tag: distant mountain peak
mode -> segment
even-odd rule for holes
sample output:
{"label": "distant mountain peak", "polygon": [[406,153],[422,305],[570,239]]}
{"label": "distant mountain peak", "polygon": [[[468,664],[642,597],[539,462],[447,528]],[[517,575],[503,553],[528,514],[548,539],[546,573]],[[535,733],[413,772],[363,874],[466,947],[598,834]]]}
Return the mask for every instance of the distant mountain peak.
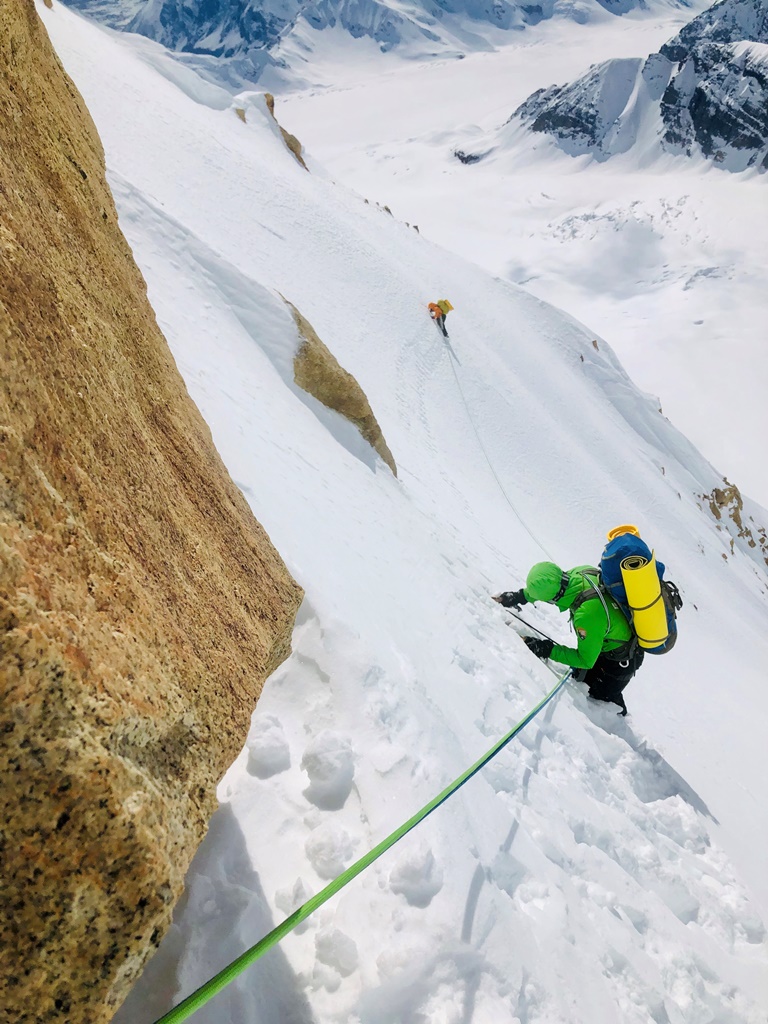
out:
{"label": "distant mountain peak", "polygon": [[564,151],[572,155],[590,154],[600,161],[642,145],[656,150],[705,157],[729,170],[739,171],[752,167],[768,169],[768,7],[764,0],[722,0],[687,24],[679,34],[646,59],[616,59],[592,67],[581,78],[569,84],[542,89],[531,95],[514,113],[509,121],[524,124],[530,131],[550,134]]}
{"label": "distant mountain peak", "polygon": [[[419,0],[404,4],[375,0],[157,0],[63,0],[68,5],[116,29],[141,34],[178,53],[218,58],[234,62],[241,74],[256,80],[267,65],[281,61],[280,46],[302,28],[318,31],[338,27],[356,39],[367,37],[377,43],[384,52],[407,42],[419,50],[485,48],[484,30],[519,30],[557,16],[581,23],[610,14],[620,16],[633,10],[649,8],[648,0]],[[687,0],[650,0],[665,6],[688,6]]]}

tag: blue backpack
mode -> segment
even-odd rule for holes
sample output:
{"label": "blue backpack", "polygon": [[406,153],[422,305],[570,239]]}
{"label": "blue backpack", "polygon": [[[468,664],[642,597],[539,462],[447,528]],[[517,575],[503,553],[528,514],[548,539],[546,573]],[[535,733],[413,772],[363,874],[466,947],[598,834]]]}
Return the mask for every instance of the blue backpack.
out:
{"label": "blue backpack", "polygon": [[[614,597],[631,625],[632,616],[621,571],[621,564],[625,558],[640,556],[649,562],[654,554],[640,537],[632,533],[623,533],[609,541],[602,554],[600,561],[601,582],[607,591]],[[678,590],[674,583],[664,580],[665,565],[657,560],[656,565],[667,618],[668,636],[664,644],[655,648],[645,648],[647,654],[663,654],[671,650],[677,639],[676,613],[682,608],[683,603]]]}

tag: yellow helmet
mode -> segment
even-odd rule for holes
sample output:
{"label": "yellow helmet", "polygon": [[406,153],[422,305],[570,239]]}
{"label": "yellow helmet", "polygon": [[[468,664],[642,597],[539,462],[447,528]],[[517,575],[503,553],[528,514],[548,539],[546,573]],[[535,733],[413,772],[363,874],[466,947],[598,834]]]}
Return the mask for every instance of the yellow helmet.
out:
{"label": "yellow helmet", "polygon": [[607,534],[608,541],[611,541],[617,537],[626,534],[631,534],[638,537],[640,536],[638,528],[631,524],[625,524],[614,527]]}

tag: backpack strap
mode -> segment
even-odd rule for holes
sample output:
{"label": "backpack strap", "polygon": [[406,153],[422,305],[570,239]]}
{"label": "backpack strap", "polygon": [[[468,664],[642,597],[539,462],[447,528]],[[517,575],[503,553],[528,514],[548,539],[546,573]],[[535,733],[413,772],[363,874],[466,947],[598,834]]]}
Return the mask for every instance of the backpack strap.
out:
{"label": "backpack strap", "polygon": [[[600,600],[606,615],[609,631],[611,626],[611,618],[603,591],[603,586],[599,570],[582,570],[580,574],[590,585],[590,589],[582,591],[574,600],[570,608],[571,615],[587,601],[596,599]],[[630,627],[632,631],[632,637],[618,648],[601,652],[601,656],[622,663],[628,663],[636,654],[639,644],[637,636],[630,621]]]}
{"label": "backpack strap", "polygon": [[669,598],[669,603],[672,607],[673,617],[676,617],[676,612],[682,609],[683,603],[679,590],[675,584],[671,581],[661,580],[661,587],[664,596]]}
{"label": "backpack strap", "polygon": [[601,602],[606,615],[608,626],[610,629],[611,621],[610,614],[604,597],[601,589],[600,572],[596,569],[591,571],[587,570],[582,570],[580,574],[585,581],[589,583],[591,589],[582,591],[574,600],[570,608],[571,615],[588,600],[599,599]]}

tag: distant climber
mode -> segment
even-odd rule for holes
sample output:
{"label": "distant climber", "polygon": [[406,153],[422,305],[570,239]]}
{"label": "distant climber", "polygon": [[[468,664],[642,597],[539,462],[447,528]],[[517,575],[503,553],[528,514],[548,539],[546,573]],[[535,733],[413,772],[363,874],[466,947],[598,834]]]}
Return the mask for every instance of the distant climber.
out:
{"label": "distant climber", "polygon": [[445,320],[449,312],[455,309],[447,299],[441,299],[436,302],[430,302],[428,305],[430,315],[442,332],[445,337],[449,337],[445,325]]}
{"label": "distant climber", "polygon": [[578,639],[576,648],[556,644],[550,639],[525,637],[523,641],[535,656],[572,666],[574,679],[589,684],[589,696],[597,700],[614,703],[621,708],[620,715],[626,715],[627,711],[622,692],[643,662],[644,653],[627,618],[613,597],[596,584],[599,578],[597,567],[578,566],[566,572],[552,562],[541,562],[533,566],[527,576],[525,587],[519,591],[499,593],[492,598],[504,607],[519,609],[526,603],[540,601],[555,604],[560,611],[568,611]]}

